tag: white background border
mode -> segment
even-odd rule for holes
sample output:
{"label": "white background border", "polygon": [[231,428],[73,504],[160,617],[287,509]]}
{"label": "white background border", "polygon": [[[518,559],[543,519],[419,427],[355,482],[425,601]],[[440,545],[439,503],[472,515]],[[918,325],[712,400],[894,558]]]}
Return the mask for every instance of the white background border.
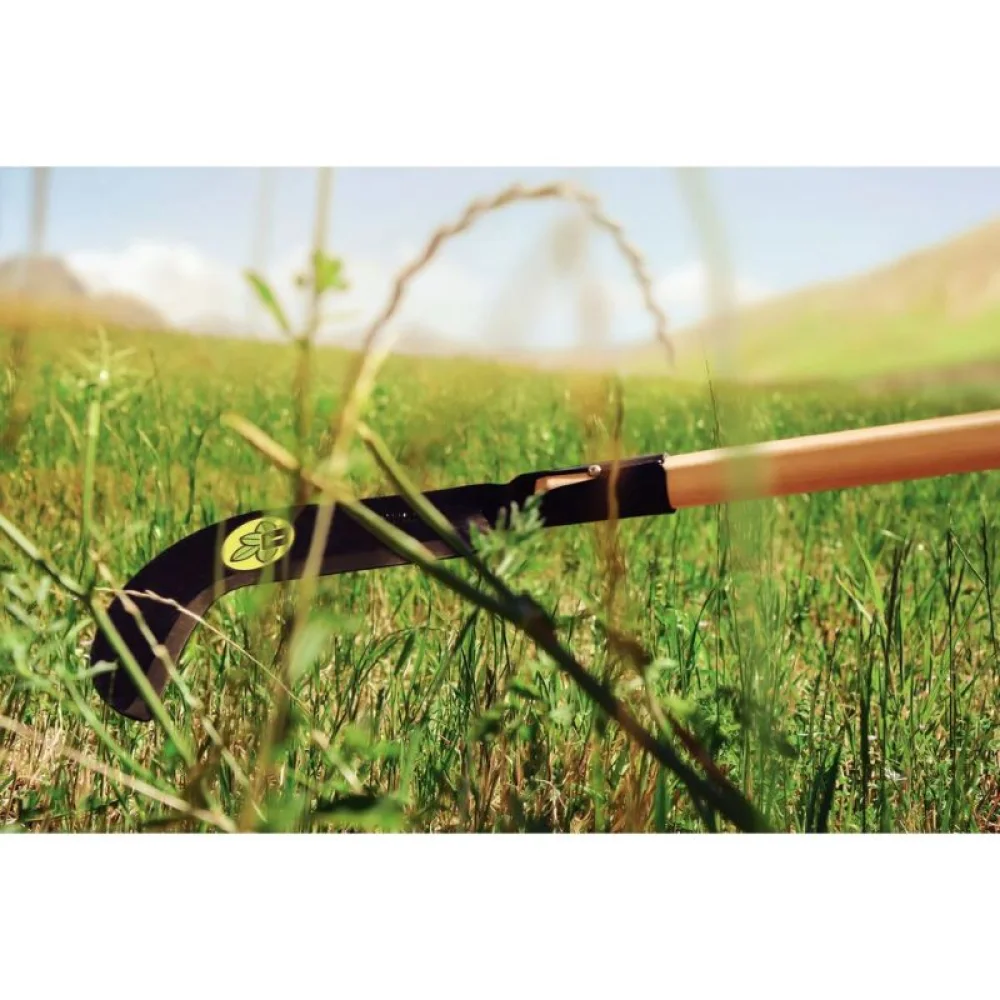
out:
{"label": "white background border", "polygon": [[464,0],[385,0],[373,4],[288,1],[262,8],[240,2],[96,0],[75,2],[6,5],[2,21],[3,160],[22,165],[624,165],[995,165],[1000,139],[996,123],[996,51],[990,3],[955,0],[937,6],[868,0],[829,2],[706,0],[686,4],[621,0],[601,6],[524,0],[472,4]]}
{"label": "white background border", "polygon": [[[996,39],[988,4],[800,3],[585,4],[428,2],[237,4],[196,2],[34,3],[4,7],[0,65],[3,106],[0,158],[9,165],[767,165],[998,164]],[[957,995],[989,981],[994,950],[998,841],[989,837],[501,837],[341,836],[220,838],[207,836],[95,837],[0,837],[2,989],[6,995],[90,996],[126,990],[148,996],[270,995],[287,999],[309,983],[326,995],[358,990],[378,996],[428,989],[436,996],[728,996],[747,992],[816,997]]]}

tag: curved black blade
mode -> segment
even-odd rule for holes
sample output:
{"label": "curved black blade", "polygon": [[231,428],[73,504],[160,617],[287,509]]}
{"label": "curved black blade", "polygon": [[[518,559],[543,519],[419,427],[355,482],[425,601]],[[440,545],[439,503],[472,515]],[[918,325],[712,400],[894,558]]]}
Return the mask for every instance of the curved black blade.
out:
{"label": "curved black blade", "polygon": [[[108,608],[109,619],[158,696],[167,683],[166,659],[176,664],[199,621],[218,598],[238,588],[301,579],[321,507],[306,505],[280,511],[255,511],[237,515],[185,537],[154,558],[130,580]],[[546,528],[599,521],[611,516],[610,481],[616,475],[615,509],[619,519],[672,513],[661,454],[601,464],[522,474],[505,485],[484,484],[429,491],[424,495],[468,541],[472,525],[485,530],[496,526],[502,512],[540,493],[540,514]],[[337,509],[320,566],[320,576],[402,565],[410,561],[387,547],[354,520],[345,508]],[[91,649],[90,664],[109,663],[114,668],[95,677],[95,686],[103,700],[123,716],[139,721],[151,721],[151,711],[103,631],[99,631]],[[416,515],[404,497],[390,496],[361,501],[366,507],[424,545],[440,560],[459,555]],[[151,635],[148,639],[126,602],[134,604]],[[554,479],[567,485],[545,485]]]}
{"label": "curved black blade", "polygon": [[[116,596],[108,610],[110,620],[158,695],[163,691],[168,677],[160,646],[175,665],[196,626],[212,604],[223,595],[240,588],[299,579],[303,576],[320,506],[308,505],[285,510],[248,512],[207,527],[184,538],[155,557],[124,586],[125,596]],[[335,514],[320,568],[320,576],[402,565],[409,561],[384,545],[339,508]],[[90,664],[111,663],[116,669],[96,675],[94,682],[100,697],[123,716],[140,721],[151,720],[150,710],[104,633],[99,631],[91,649]],[[473,523],[483,529],[495,524],[503,488],[486,485],[439,491],[428,496],[467,540]],[[365,505],[422,543],[439,559],[458,555],[426,526],[400,496],[364,501]],[[151,645],[125,600],[136,606],[154,641]]]}

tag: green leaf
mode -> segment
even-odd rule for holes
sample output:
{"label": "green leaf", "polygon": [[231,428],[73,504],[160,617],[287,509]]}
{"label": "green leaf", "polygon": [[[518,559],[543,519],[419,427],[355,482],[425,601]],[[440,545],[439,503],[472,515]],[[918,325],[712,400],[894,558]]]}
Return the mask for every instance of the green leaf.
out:
{"label": "green leaf", "polygon": [[807,807],[807,831],[823,833],[828,831],[828,824],[839,771],[841,748],[838,746],[831,763],[820,768],[813,779]]}
{"label": "green leaf", "polygon": [[549,714],[549,718],[557,725],[564,727],[568,727],[573,724],[575,717],[575,711],[569,704],[563,703],[552,710]]}
{"label": "green leaf", "polygon": [[246,271],[245,275],[255,292],[259,300],[284,333],[288,336],[292,335],[291,326],[275,294],[265,279],[251,271]]}
{"label": "green leaf", "polygon": [[396,796],[364,793],[340,795],[330,800],[320,801],[311,818],[314,823],[344,828],[388,832],[399,832],[405,828],[406,818],[403,806]]}
{"label": "green leaf", "polygon": [[319,250],[313,252],[312,261],[315,287],[317,294],[322,295],[329,291],[347,291],[350,286],[343,275],[343,261],[338,258],[331,257]]}
{"label": "green leaf", "polygon": [[873,566],[864,549],[860,538],[856,534],[854,537],[855,545],[859,553],[864,565],[871,595],[881,621],[885,622],[885,609],[882,589],[879,583]]}
{"label": "green leaf", "polygon": [[320,668],[323,664],[323,652],[332,632],[326,621],[317,619],[308,622],[298,634],[292,647],[289,664],[289,681],[293,685],[306,675]]}
{"label": "green leaf", "polygon": [[308,815],[309,804],[307,796],[303,792],[296,789],[281,789],[273,792],[266,798],[263,810],[265,818],[258,828],[262,832],[291,832],[300,828],[303,818]]}
{"label": "green leaf", "polygon": [[657,767],[654,796],[654,829],[658,832],[665,832],[667,824],[667,790],[665,772],[662,767]]}
{"label": "green leaf", "polygon": [[522,697],[528,700],[537,701],[542,700],[542,696],[536,685],[533,684],[526,680],[514,677],[509,684],[509,691]]}
{"label": "green leaf", "polygon": [[172,767],[183,763],[183,755],[172,737],[168,737],[164,742],[163,753],[163,758],[166,763]]}
{"label": "green leaf", "polygon": [[502,731],[504,711],[502,707],[495,707],[488,710],[472,721],[470,728],[470,739],[474,742],[485,742],[497,736]]}

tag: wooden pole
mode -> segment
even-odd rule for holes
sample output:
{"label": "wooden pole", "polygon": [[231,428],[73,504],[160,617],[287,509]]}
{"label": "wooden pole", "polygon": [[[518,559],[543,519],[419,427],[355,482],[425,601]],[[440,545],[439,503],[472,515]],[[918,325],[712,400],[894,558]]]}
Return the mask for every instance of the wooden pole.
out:
{"label": "wooden pole", "polygon": [[333,167],[320,167],[317,172],[317,190],[316,213],[314,218],[313,251],[325,252],[329,225],[330,208],[332,196],[333,174]]}
{"label": "wooden pole", "polygon": [[32,188],[32,212],[29,242],[29,256],[33,258],[39,257],[44,251],[48,212],[48,201],[50,185],[50,168],[44,167],[35,167],[32,172],[33,183]]}
{"label": "wooden pole", "polygon": [[738,448],[711,450],[664,458],[670,503],[676,509],[719,504],[740,499],[785,496],[1000,469],[1000,410],[801,437]]}
{"label": "wooden pole", "polygon": [[27,252],[21,257],[17,271],[16,283],[21,291],[25,291],[31,262],[40,257],[44,249],[47,224],[50,181],[50,168],[42,167],[31,168],[31,211],[29,226]]}
{"label": "wooden pole", "polygon": [[[266,278],[270,255],[271,232],[272,228],[271,223],[273,207],[275,181],[273,168],[260,168],[251,252],[251,266],[256,273]],[[255,295],[248,293],[248,323],[253,334],[261,333],[265,328],[265,312]]]}
{"label": "wooden pole", "polygon": [[[313,225],[312,252],[316,254],[325,254],[329,224],[330,206],[332,198],[333,167],[319,167],[317,171],[317,186],[315,211]],[[308,338],[310,342],[316,338],[322,321],[320,310],[321,306],[319,289],[310,285],[308,314],[306,326]],[[311,269],[307,269],[307,273],[311,275]]]}

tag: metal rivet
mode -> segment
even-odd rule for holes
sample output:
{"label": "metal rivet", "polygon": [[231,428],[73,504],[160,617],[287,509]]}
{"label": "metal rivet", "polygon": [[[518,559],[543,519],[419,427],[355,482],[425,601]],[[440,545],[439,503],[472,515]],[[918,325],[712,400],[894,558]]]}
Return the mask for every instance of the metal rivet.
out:
{"label": "metal rivet", "polygon": [[588,473],[591,477],[595,477],[601,474],[601,468],[599,464],[594,464],[589,466]]}

